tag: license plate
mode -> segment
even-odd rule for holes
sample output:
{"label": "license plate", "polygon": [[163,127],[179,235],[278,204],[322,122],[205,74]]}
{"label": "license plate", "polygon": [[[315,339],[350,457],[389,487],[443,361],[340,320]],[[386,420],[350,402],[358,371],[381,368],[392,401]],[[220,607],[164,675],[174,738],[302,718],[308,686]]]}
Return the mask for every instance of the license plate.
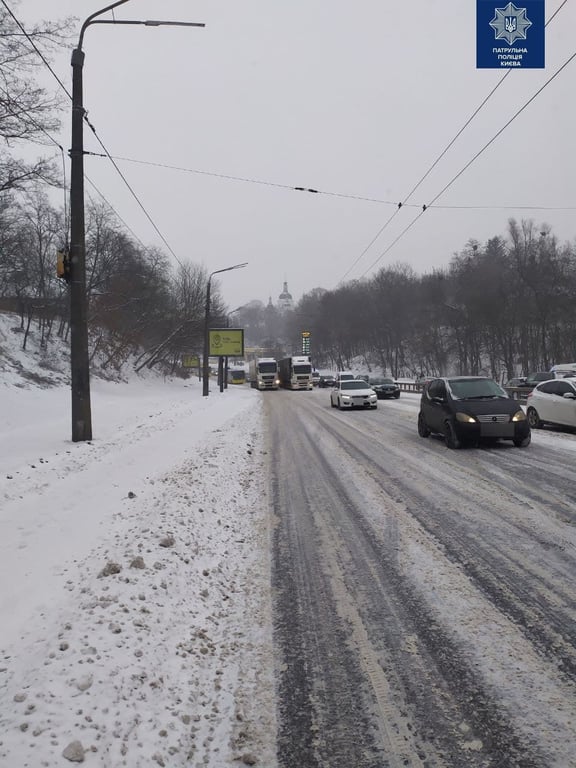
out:
{"label": "license plate", "polygon": [[514,424],[510,423],[506,424],[492,423],[481,423],[480,432],[481,437],[491,437],[510,438],[514,436]]}

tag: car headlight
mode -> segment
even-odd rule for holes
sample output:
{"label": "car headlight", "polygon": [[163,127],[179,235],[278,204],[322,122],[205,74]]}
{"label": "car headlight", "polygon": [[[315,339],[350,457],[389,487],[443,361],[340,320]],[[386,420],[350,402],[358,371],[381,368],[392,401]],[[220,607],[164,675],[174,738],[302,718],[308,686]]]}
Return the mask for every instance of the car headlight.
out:
{"label": "car headlight", "polygon": [[518,410],[512,417],[512,422],[518,422],[525,421],[526,419],[526,415],[523,410]]}
{"label": "car headlight", "polygon": [[455,417],[458,422],[465,423],[477,423],[477,419],[472,416],[468,414],[461,412],[457,412],[455,416]]}
{"label": "car headlight", "polygon": [[350,398],[350,396],[348,395],[342,395],[342,399],[345,400],[349,400]]}

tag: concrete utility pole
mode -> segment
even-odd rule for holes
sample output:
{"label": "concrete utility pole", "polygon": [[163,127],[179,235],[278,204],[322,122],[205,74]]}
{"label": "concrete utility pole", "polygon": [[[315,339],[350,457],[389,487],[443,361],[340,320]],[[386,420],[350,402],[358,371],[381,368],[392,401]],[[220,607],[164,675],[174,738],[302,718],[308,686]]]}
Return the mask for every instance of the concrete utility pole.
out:
{"label": "concrete utility pole", "polygon": [[88,299],[86,289],[85,228],[84,191],[84,164],[83,127],[85,115],[83,104],[83,67],[85,55],[81,48],[85,31],[90,24],[203,27],[204,23],[148,20],[101,20],[96,17],[129,1],[119,0],[89,16],[82,25],[77,48],[72,51],[72,115],[70,205],[70,251],[69,256],[71,363],[72,438],[74,442],[92,439],[88,334]]}

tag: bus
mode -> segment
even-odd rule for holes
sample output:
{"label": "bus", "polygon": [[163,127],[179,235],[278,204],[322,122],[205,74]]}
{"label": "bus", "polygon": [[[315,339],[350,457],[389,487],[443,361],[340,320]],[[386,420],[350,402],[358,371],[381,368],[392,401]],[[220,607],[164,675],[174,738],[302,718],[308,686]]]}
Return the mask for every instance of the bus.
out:
{"label": "bus", "polygon": [[228,384],[246,384],[246,373],[244,368],[237,367],[233,367],[228,369]]}

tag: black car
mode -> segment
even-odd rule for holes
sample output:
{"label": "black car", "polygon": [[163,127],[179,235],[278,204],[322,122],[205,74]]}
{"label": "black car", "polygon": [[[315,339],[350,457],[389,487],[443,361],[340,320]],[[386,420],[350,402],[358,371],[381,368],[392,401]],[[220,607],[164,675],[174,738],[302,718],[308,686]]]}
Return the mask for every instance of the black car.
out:
{"label": "black car", "polygon": [[536,385],[542,382],[551,380],[555,378],[554,373],[546,372],[537,372],[530,374],[526,377],[522,386],[524,387],[533,389]]}
{"label": "black car", "polygon": [[457,449],[464,443],[478,444],[481,439],[511,439],[516,447],[524,447],[530,444],[531,436],[530,428],[526,415],[519,405],[492,379],[484,377],[435,378],[427,384],[422,394],[418,423],[418,434],[425,439],[432,433],[444,436],[447,447]]}
{"label": "black car", "polygon": [[400,386],[390,378],[383,378],[381,379],[376,379],[371,382],[371,386],[376,393],[378,399],[396,398],[396,399],[400,397]]}
{"label": "black car", "polygon": [[332,375],[321,375],[318,381],[317,386],[322,388],[329,387],[334,387],[336,383],[336,378]]}

